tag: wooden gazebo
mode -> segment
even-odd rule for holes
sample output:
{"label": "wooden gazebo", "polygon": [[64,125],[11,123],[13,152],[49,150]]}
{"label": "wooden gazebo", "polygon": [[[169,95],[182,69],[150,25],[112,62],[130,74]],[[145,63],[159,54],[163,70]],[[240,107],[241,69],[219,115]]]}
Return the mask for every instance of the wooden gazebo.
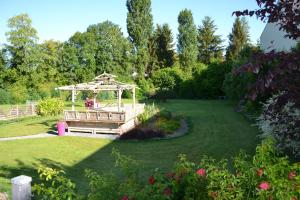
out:
{"label": "wooden gazebo", "polygon": [[[64,86],[56,88],[59,90],[72,91],[72,110],[64,110],[64,116],[65,120],[68,126],[68,132],[89,132],[94,134],[99,133],[103,133],[122,134],[127,131],[133,128],[136,124],[136,117],[144,111],[144,104],[136,104],[135,94],[136,86],[132,84],[128,84],[119,82],[115,80],[116,76],[108,73],[104,73],[94,78],[94,81],[72,85]],[[81,91],[92,91],[94,104],[92,109],[88,109],[83,111],[75,109],[75,105],[76,95]],[[96,98],[97,94],[102,91],[115,91],[117,94],[117,101],[116,105],[105,105],[99,106],[96,102]],[[122,104],[122,94],[124,90],[128,90],[132,92],[133,101],[132,104]]]}

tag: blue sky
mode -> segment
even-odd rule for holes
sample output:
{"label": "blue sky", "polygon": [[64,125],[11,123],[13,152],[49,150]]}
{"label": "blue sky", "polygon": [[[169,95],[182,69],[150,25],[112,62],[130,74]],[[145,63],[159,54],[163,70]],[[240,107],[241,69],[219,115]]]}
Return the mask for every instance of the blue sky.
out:
{"label": "blue sky", "polygon": [[[28,13],[33,22],[33,26],[37,29],[40,41],[52,39],[64,41],[77,31],[84,32],[89,25],[109,20],[119,25],[122,29],[123,33],[127,36],[126,25],[126,16],[127,12],[126,5],[126,0],[36,0],[0,0],[0,43],[6,42],[5,32],[8,31],[7,26],[7,20],[13,16],[22,13]],[[227,45],[227,37],[231,30],[234,17],[230,16],[234,10],[252,9],[257,7],[255,0],[217,0],[213,1],[209,0],[152,0],[152,12],[155,24],[167,23],[171,26],[175,40],[177,33],[177,17],[180,11],[185,8],[191,9],[193,13],[195,24],[199,25],[204,16],[211,16],[218,27],[218,34],[222,35],[223,39],[225,40],[224,45]],[[251,41],[254,43],[258,40],[265,25],[254,17],[249,20]]]}

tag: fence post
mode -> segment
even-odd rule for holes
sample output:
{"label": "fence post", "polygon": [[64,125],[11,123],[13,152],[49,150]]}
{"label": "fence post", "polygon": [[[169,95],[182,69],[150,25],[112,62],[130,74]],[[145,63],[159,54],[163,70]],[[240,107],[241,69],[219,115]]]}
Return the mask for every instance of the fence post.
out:
{"label": "fence post", "polygon": [[16,177],[12,179],[11,178],[12,188],[12,200],[31,200],[31,184],[32,178],[24,175],[23,175]]}

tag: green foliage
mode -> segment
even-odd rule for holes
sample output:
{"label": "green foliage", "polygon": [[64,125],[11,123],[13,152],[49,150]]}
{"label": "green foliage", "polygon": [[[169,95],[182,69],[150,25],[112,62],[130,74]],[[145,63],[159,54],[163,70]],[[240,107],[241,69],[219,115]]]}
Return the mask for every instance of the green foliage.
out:
{"label": "green foliage", "polygon": [[249,28],[248,23],[245,18],[241,18],[237,17],[233,25],[232,32],[229,36],[229,45],[226,52],[226,59],[229,61],[235,60],[244,47],[249,43]]}
{"label": "green foliage", "polygon": [[[251,161],[248,155],[242,152],[233,158],[233,169],[228,166],[228,161],[225,159],[218,161],[204,155],[199,164],[189,161],[185,155],[180,155],[178,160],[174,165],[173,170],[169,173],[163,173],[159,169],[155,169],[149,178],[147,183],[140,182],[145,178],[140,176],[141,163],[128,156],[121,155],[119,151],[113,149],[113,155],[116,161],[115,166],[118,171],[114,173],[104,174],[99,174],[91,170],[85,170],[89,180],[90,190],[87,199],[91,200],[112,199],[155,199],[159,200],[204,199],[213,199],[218,200],[225,199],[232,200],[247,199],[251,200],[258,199],[295,199],[300,195],[299,180],[300,167],[298,163],[291,164],[287,157],[281,157],[275,152],[273,140],[268,139],[263,141],[261,145],[257,146],[255,155]],[[64,187],[58,187],[55,182],[51,185],[46,185],[47,179],[54,180],[62,172],[52,170],[46,171],[44,180],[38,185],[34,186],[34,191],[50,191],[59,191],[58,188],[64,189],[73,195],[74,185],[67,179],[63,177],[59,178],[61,184],[69,183]],[[63,193],[56,196],[60,198]]]}
{"label": "green foliage", "polygon": [[154,129],[161,131],[164,133],[168,134],[172,134],[177,130],[180,128],[181,124],[180,125],[180,120],[176,118],[166,118],[161,116],[157,116],[159,117],[155,120],[154,127]]}
{"label": "green foliage", "polygon": [[186,71],[184,72],[191,72],[191,71],[195,64],[196,64],[198,51],[197,46],[197,29],[194,23],[193,16],[191,11],[187,9],[183,9],[180,13],[178,17],[178,21],[179,25],[178,30],[179,33],[177,38],[178,40],[177,48],[178,50],[180,62],[181,67]]}
{"label": "green foliage", "polygon": [[139,79],[138,81],[138,85],[139,87],[137,91],[137,97],[141,99],[148,98],[154,95],[155,91],[155,89],[151,79],[146,79],[142,78],[144,79]]}
{"label": "green foliage", "polygon": [[36,200],[77,200],[82,199],[76,192],[76,188],[74,183],[69,179],[65,177],[65,172],[62,170],[58,170],[46,167],[47,168],[40,168],[38,169],[39,179],[40,184],[37,183],[33,185],[32,189],[33,193],[33,199]]}
{"label": "green foliage", "polygon": [[61,100],[57,98],[48,98],[50,99],[46,99],[39,101],[39,102],[37,106],[37,113],[42,116],[55,116],[59,114],[63,111],[64,107],[64,101]]}
{"label": "green foliage", "polygon": [[14,104],[21,103],[25,103],[28,98],[28,91],[23,81],[19,81],[9,87],[8,90],[9,93],[11,98],[10,103]]}
{"label": "green foliage", "polygon": [[276,140],[277,144],[277,150],[284,151],[293,156],[300,159],[300,138],[299,134],[300,128],[299,121],[300,123],[300,111],[296,106],[295,108],[295,103],[289,102],[286,104],[278,111],[275,105],[280,101],[279,95],[274,95],[264,103],[262,109],[262,113],[257,120],[257,124],[262,133],[261,137],[263,138],[272,137]]}
{"label": "green foliage", "polygon": [[124,194],[128,196],[134,196],[138,191],[141,186],[139,180],[139,172],[141,169],[140,162],[133,159],[129,156],[121,155],[119,151],[113,148],[112,154],[115,159],[115,167],[121,172],[121,177],[116,175],[112,173],[106,174],[99,174],[91,170],[86,170],[86,175],[89,180],[90,190],[87,199],[90,200],[97,200],[118,199],[122,199]]}
{"label": "green foliage", "polygon": [[10,94],[9,92],[3,89],[0,89],[0,104],[9,104],[11,99]]}
{"label": "green foliage", "polygon": [[155,116],[159,111],[159,109],[154,103],[151,105],[146,105],[144,109],[144,112],[138,116],[138,121],[143,124],[144,123],[145,123]]}
{"label": "green foliage", "polygon": [[148,46],[152,34],[153,28],[153,18],[151,12],[151,0],[127,0],[126,6],[128,11],[127,16],[127,29],[129,36],[130,40],[133,44],[136,58],[135,62],[136,66],[136,70],[138,74],[139,78],[143,78],[145,71],[149,64],[150,58]]}
{"label": "green foliage", "polygon": [[203,70],[196,74],[194,79],[195,83],[194,83],[196,88],[194,90],[196,93],[196,97],[199,98],[217,98],[224,95],[222,88],[223,82],[225,78],[225,74],[229,72],[231,67],[228,64],[224,63],[211,63],[207,68]]}
{"label": "green foliage", "polygon": [[246,64],[249,60],[250,57],[256,53],[262,51],[258,48],[260,47],[248,45],[243,48],[234,62],[228,62],[228,64],[233,66],[231,71],[229,72],[225,75],[225,79],[223,83],[223,90],[228,98],[232,99],[233,100],[238,100],[245,96],[247,92],[249,85],[253,84],[255,80],[254,74],[250,73],[244,73],[238,76],[236,76],[233,72],[238,69],[241,65]]}
{"label": "green foliage", "polygon": [[97,44],[96,49],[95,56],[94,60],[96,65],[96,75],[100,74],[104,72],[113,73],[119,75],[128,76],[132,71],[130,63],[132,58],[131,56],[132,48],[131,44],[130,44],[129,40],[124,37],[119,26],[109,21],[107,21],[94,25],[89,26],[86,33],[91,33],[95,40],[95,44]]}
{"label": "green foliage", "polygon": [[155,46],[155,52],[157,57],[159,68],[170,67],[174,64],[174,54],[175,56],[174,48],[172,32],[168,24],[163,24],[162,26],[158,24],[154,32]]}
{"label": "green foliage", "polygon": [[215,31],[216,32],[217,28],[213,21],[210,17],[206,16],[202,21],[202,25],[198,27],[198,61],[207,64],[211,63],[212,61],[221,60],[223,56],[222,54],[223,54],[222,40],[220,35],[216,35]]}
{"label": "green foliage", "polygon": [[152,77],[153,83],[155,86],[162,90],[172,90],[179,86],[181,79],[180,74],[180,70],[175,68],[163,68],[165,69],[161,69],[155,72]]}
{"label": "green foliage", "polygon": [[32,24],[31,20],[27,14],[21,14],[13,17],[8,20],[8,27],[10,30],[6,32],[7,40],[11,43],[7,47],[12,56],[10,67],[18,69],[20,73],[25,73],[33,69],[29,61],[36,58],[32,55],[35,50],[35,46],[38,38],[37,35],[37,31],[33,28],[31,24]]}

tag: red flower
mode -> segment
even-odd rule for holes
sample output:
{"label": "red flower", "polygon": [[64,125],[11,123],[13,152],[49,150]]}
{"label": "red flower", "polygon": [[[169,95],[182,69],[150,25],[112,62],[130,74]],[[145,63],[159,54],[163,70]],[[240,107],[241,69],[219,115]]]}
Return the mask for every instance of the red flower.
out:
{"label": "red flower", "polygon": [[163,194],[166,196],[170,196],[172,193],[171,189],[169,188],[165,188]]}
{"label": "red flower", "polygon": [[270,186],[268,182],[262,182],[259,186],[260,189],[263,190],[267,190],[271,187]]}
{"label": "red flower", "polygon": [[297,200],[297,198],[296,197],[292,197],[292,200]]}
{"label": "red flower", "polygon": [[291,180],[298,175],[295,173],[297,172],[293,171],[289,173],[288,178],[290,180]]}
{"label": "red flower", "polygon": [[263,169],[259,168],[261,169],[259,169],[256,171],[258,176],[261,177],[263,174]]}
{"label": "red flower", "polygon": [[155,180],[153,176],[150,176],[149,180],[148,180],[151,185],[153,185],[155,182]]}
{"label": "red flower", "polygon": [[206,170],[202,168],[198,170],[197,171],[196,173],[200,176],[205,177],[206,173]]}
{"label": "red flower", "polygon": [[126,196],[125,196],[121,199],[124,200],[128,200],[130,199]]}

